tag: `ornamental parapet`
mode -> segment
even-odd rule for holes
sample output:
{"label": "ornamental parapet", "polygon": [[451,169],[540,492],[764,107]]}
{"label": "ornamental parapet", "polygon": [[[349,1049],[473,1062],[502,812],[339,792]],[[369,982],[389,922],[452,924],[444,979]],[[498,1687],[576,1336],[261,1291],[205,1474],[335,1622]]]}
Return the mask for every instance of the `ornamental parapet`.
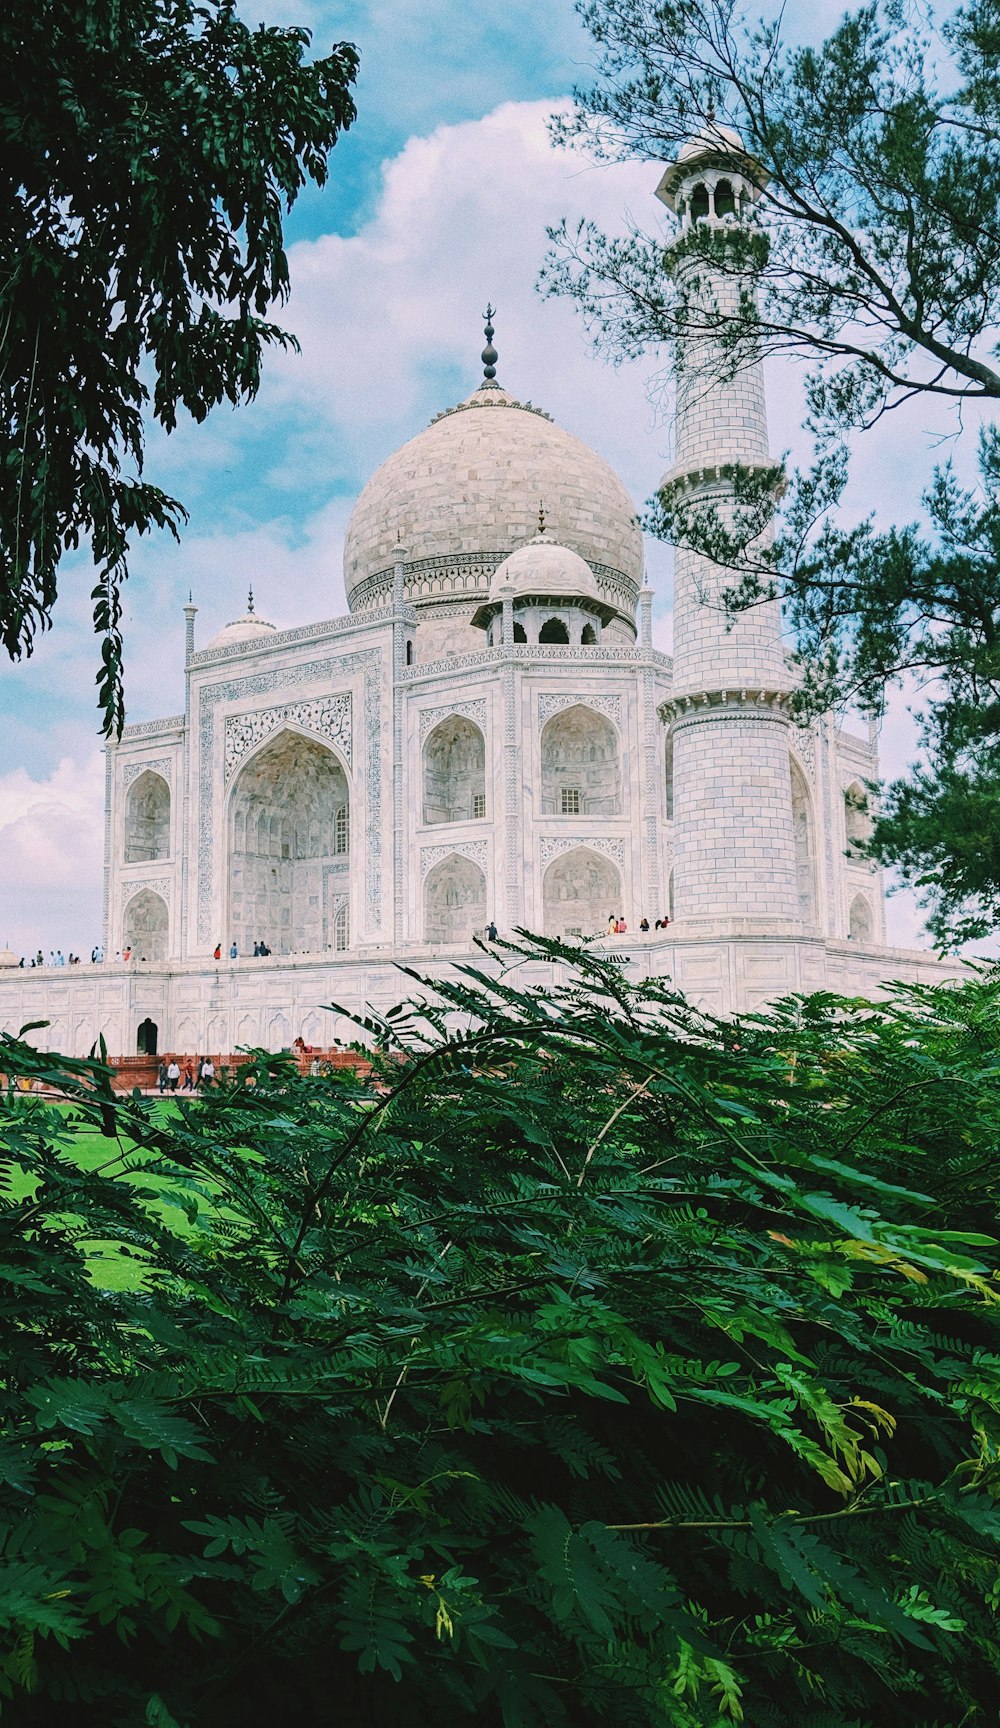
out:
{"label": "ornamental parapet", "polygon": [[704,718],[710,713],[719,717],[728,712],[752,712],[787,721],[791,700],[791,691],[747,686],[715,689],[672,696],[659,705],[658,714],[663,722],[669,725],[686,718]]}
{"label": "ornamental parapet", "polygon": [[[669,471],[665,479],[666,484],[681,484],[692,489],[711,487],[730,486],[737,472],[766,474],[779,465],[766,458],[742,458],[734,455],[732,459],[724,461],[690,461],[678,464]],[[775,486],[775,496],[780,496],[785,486],[781,483]]]}

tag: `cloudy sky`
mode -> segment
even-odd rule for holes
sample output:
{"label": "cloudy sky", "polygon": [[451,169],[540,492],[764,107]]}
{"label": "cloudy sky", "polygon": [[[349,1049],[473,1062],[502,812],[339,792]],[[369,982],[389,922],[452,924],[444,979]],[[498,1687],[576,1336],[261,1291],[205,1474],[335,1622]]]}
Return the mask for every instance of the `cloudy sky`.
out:
{"label": "cloudy sky", "polygon": [[[639,503],[652,493],[669,457],[669,431],[656,409],[658,359],[615,370],[593,357],[574,310],[534,291],[548,223],[582,214],[613,230],[630,215],[648,227],[667,219],[652,197],[660,172],[657,163],[602,167],[550,147],[545,120],[588,77],[593,50],[566,0],[352,0],[257,0],[252,18],[310,26],[317,53],[344,36],[360,46],[359,120],[334,151],[330,185],[304,194],[288,223],[293,293],[282,319],[301,339],[300,356],[270,355],[259,399],[249,408],[216,411],[204,425],[150,436],[146,475],[182,500],[191,514],[180,548],[167,538],[135,547],[126,599],[127,701],[130,722],[182,711],[183,602],[193,590],[200,644],[243,609],[251,581],[259,612],[283,628],[343,612],[342,539],[354,497],[375,466],[441,409],[466,396],[481,374],[482,307],[494,301],[501,383],[542,407],[611,461]],[[0,668],[0,945],[88,950],[100,934],[103,768],[95,704],[96,649],[89,622],[90,570],[80,559],[65,566],[55,628],[28,662]],[[851,506],[900,519],[912,510],[913,472],[928,470],[941,430],[919,409],[868,439]],[[784,366],[769,378],[773,449],[801,451],[799,376]],[[656,638],[670,647],[669,557],[650,542],[646,567],[656,593]],[[913,744],[913,724],[900,702],[882,734],[887,772],[903,768]],[[889,902],[893,941],[919,940],[919,918],[906,895]],[[789,10],[818,30],[835,22],[841,7],[818,0],[791,0]]]}

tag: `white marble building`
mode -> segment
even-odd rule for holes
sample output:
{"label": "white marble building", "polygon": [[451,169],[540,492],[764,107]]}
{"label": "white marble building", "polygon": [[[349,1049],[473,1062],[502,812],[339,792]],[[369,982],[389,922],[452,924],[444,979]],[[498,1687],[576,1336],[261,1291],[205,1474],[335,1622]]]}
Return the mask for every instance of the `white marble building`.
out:
{"label": "white marble building", "polygon": [[[665,974],[702,1003],[732,1013],[796,989],[875,990],[885,977],[942,977],[954,972],[923,955],[885,948],[882,879],[851,850],[867,825],[864,784],[878,775],[875,745],[826,720],[800,730],[787,713],[793,681],[774,608],[759,608],[729,630],[712,598],[721,576],[684,553],[677,555],[674,662],[651,646],[651,606],[633,500],[600,455],[497,384],[490,326],[483,382],[384,463],[358,497],[345,545],[348,616],[284,631],[249,611],[198,649],[194,605],[186,607],[185,713],[129,727],[107,754],[105,965],[64,971],[0,973],[0,1026],[48,1016],[50,1046],[80,1053],[102,1032],[111,1052],[230,1050],[248,1044],[326,1043],[350,1031],[324,1004],[389,1006],[410,988],[396,961],[436,974],[468,956],[488,921],[573,938],[604,936],[610,914],[624,914],[629,934],[611,944],[635,975]],[[763,376],[756,368],[723,385],[695,343],[679,377],[675,477],[725,503],[727,462],[768,461]],[[663,176],[658,194],[684,222],[743,220],[754,195],[731,140],[722,134],[693,143]],[[637,930],[670,912],[666,931]]]}

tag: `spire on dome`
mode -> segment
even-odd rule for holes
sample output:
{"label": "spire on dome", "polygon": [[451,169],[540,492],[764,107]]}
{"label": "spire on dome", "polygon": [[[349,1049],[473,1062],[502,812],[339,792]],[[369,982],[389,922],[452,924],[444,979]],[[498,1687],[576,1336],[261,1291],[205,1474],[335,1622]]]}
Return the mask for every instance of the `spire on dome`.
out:
{"label": "spire on dome", "polygon": [[481,357],[484,367],[484,382],[488,387],[499,388],[495,383],[498,354],[493,344],[494,328],[492,320],[497,310],[488,302],[486,310],[483,314],[485,326],[484,332],[487,344],[482,353]]}
{"label": "spire on dome", "polygon": [[545,529],[545,512],[543,503],[540,499],[538,514],[538,532],[539,536],[544,535]]}
{"label": "spire on dome", "polygon": [[247,609],[248,615],[254,615],[254,599],[252,585],[251,583],[248,592],[248,604]]}

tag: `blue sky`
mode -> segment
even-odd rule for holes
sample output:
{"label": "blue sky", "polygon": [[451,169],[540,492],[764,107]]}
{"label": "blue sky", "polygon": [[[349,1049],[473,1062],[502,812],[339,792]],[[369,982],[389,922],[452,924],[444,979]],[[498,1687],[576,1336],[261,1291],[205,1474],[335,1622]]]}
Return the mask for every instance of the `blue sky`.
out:
{"label": "blue sky", "polygon": [[[661,221],[655,163],[600,168],[549,146],[545,118],[588,75],[593,49],[567,0],[404,0],[346,5],[313,0],[259,0],[247,17],[310,26],[317,53],[342,37],[359,43],[358,121],[333,152],[329,185],[304,194],[287,223],[293,293],[280,319],[301,338],[300,356],[270,355],[259,399],[239,411],[217,410],[203,426],[150,434],[146,475],[183,500],[191,515],[180,549],[164,538],[136,546],[126,598],[128,719],[139,720],[182,710],[183,601],[193,588],[200,644],[243,609],[251,580],[261,613],[284,627],[344,611],[340,558],[351,502],[375,466],[440,410],[465,396],[480,376],[481,312],[488,298],[496,304],[500,381],[543,407],[613,462],[638,503],[652,493],[669,457],[669,432],[656,412],[656,359],[615,370],[594,358],[572,308],[539,298],[533,286],[545,248],[545,224],[580,213],[613,230],[630,214],[646,226]],[[0,670],[0,946],[89,949],[99,935],[103,777],[94,695],[96,649],[89,624],[90,569],[81,558],[65,565],[55,627],[30,660]],[[926,470],[935,431],[920,411],[870,439],[854,505],[909,514],[914,463]],[[799,447],[799,376],[788,367],[773,369],[769,382],[773,447]],[[658,640],[669,644],[668,556],[650,544],[647,570],[655,588]],[[901,767],[913,730],[900,703],[885,733],[889,768]],[[794,0],[788,10],[828,28],[840,7]],[[895,939],[912,940],[916,929],[912,905],[896,902]]]}

